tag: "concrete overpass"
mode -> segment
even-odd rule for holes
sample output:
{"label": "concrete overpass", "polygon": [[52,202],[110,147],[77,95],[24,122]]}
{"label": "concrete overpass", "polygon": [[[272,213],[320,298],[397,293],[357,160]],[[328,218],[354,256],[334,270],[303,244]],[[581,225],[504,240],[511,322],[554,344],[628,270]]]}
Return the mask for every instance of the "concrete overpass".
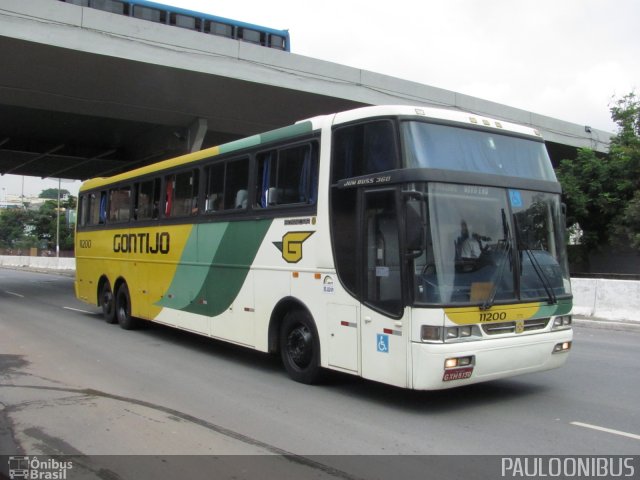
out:
{"label": "concrete overpass", "polygon": [[0,0],[0,50],[3,54],[0,69],[0,173],[81,179],[114,173],[200,148],[290,124],[300,119],[366,105],[385,104],[413,104],[454,108],[537,127],[547,140],[552,159],[572,158],[577,147],[590,147],[602,152],[607,150],[610,133],[442,89],[264,47],[51,0]]}

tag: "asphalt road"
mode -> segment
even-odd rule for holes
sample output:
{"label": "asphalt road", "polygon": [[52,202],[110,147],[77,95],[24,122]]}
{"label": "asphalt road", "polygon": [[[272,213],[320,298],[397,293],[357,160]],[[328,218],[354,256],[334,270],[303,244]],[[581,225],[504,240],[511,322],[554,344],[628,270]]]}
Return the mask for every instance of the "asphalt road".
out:
{"label": "asphalt road", "polygon": [[[310,387],[290,381],[275,357],[157,325],[130,332],[104,322],[96,309],[74,299],[72,277],[0,269],[0,455],[71,455],[77,463],[73,478],[188,478],[197,478],[205,469],[209,478],[429,478],[424,472],[439,473],[439,478],[456,478],[457,469],[463,469],[465,478],[487,478],[487,472],[500,473],[501,456],[540,455],[638,455],[640,451],[640,333],[576,327],[573,352],[563,369],[441,392],[406,391],[340,374],[330,374],[323,385]],[[640,463],[636,456],[636,474],[640,474]],[[8,470],[2,461],[0,475]],[[119,457],[123,455],[143,455],[147,457]]]}

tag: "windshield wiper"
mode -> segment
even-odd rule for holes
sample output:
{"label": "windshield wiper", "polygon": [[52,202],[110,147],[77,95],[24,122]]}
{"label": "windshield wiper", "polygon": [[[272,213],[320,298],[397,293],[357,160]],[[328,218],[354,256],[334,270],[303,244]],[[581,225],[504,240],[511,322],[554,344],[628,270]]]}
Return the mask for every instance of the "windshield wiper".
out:
{"label": "windshield wiper", "polygon": [[497,292],[499,283],[502,278],[503,272],[509,256],[512,242],[510,229],[506,217],[505,210],[501,209],[504,239],[503,240],[503,248],[499,251],[503,252],[500,262],[495,274],[491,278],[493,285],[489,296],[485,300],[479,308],[481,310],[488,310],[493,306]]}
{"label": "windshield wiper", "polygon": [[548,298],[548,304],[557,304],[557,299],[550,281],[537,259],[530,249],[519,241],[518,236],[519,229],[517,218],[514,213],[513,218],[514,226],[516,230],[516,238],[518,246],[518,251],[524,251],[527,255],[531,263],[536,274],[540,280]]}

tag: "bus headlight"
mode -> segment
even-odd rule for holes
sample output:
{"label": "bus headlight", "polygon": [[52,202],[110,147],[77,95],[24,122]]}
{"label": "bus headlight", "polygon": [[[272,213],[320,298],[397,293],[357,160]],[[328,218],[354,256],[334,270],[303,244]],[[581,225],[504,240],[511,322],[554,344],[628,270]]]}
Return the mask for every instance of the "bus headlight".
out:
{"label": "bus headlight", "polygon": [[572,319],[571,315],[564,315],[560,316],[557,316],[554,320],[552,329],[563,329],[570,328],[572,324]]}
{"label": "bus headlight", "polygon": [[481,338],[479,330],[477,326],[462,326],[458,327],[445,327],[445,341],[462,341],[473,340]]}
{"label": "bus headlight", "polygon": [[457,327],[447,327],[446,330],[446,340],[454,339],[459,337],[459,328]]}
{"label": "bus headlight", "polygon": [[421,341],[442,341],[441,331],[441,327],[425,325],[421,325]]}
{"label": "bus headlight", "polygon": [[470,326],[450,327],[442,327],[426,325],[422,325],[420,333],[422,342],[458,342],[476,340],[482,338],[478,327],[474,325]]}

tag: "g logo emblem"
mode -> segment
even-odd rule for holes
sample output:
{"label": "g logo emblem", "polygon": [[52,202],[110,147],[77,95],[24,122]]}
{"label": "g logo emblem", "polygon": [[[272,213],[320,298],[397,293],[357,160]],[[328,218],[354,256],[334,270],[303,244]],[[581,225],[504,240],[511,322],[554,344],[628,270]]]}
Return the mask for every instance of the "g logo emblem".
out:
{"label": "g logo emblem", "polygon": [[282,258],[288,263],[297,263],[303,258],[302,245],[314,232],[288,232],[283,237],[281,242],[272,242],[282,253]]}

